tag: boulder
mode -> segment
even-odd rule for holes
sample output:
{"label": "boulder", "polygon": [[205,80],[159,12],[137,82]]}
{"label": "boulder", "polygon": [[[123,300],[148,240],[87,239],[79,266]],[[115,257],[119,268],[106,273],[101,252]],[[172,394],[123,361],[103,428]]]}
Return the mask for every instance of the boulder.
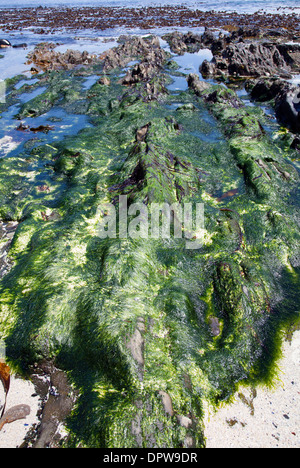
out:
{"label": "boulder", "polygon": [[200,69],[203,76],[210,75],[218,76],[224,74],[228,76],[241,77],[251,77],[272,76],[277,75],[285,78],[290,77],[291,70],[290,65],[286,62],[284,57],[281,53],[277,46],[271,43],[262,43],[254,42],[246,43],[242,42],[228,45],[219,56],[215,55],[211,63],[204,61]]}
{"label": "boulder", "polygon": [[4,39],[0,39],[0,48],[8,48],[12,46],[10,42],[8,40]]}
{"label": "boulder", "polygon": [[211,87],[211,85],[205,82],[200,80],[199,76],[196,74],[189,74],[187,78],[189,88],[193,89],[194,92],[198,95],[200,95],[209,88]]}
{"label": "boulder", "polygon": [[189,32],[185,34],[184,34],[177,31],[164,35],[163,39],[167,41],[173,53],[180,55],[182,55],[186,52],[194,53],[198,51],[202,46],[202,36]]}
{"label": "boulder", "polygon": [[250,93],[251,98],[260,102],[264,102],[274,100],[276,116],[280,123],[288,127],[291,131],[296,133],[300,132],[300,87],[291,84],[286,81],[274,78],[276,79],[262,79],[255,81],[250,81],[246,84],[246,88]]}
{"label": "boulder", "polygon": [[251,98],[255,100],[255,101],[264,102],[270,101],[274,99],[282,93],[286,87],[287,83],[280,79],[276,78],[272,78],[268,79],[250,80],[245,85],[246,90],[250,93]]}
{"label": "boulder", "polygon": [[292,132],[299,133],[300,131],[300,87],[292,86],[287,86],[287,88],[280,94],[276,97],[276,104],[275,108],[277,117],[280,122],[288,127]]}

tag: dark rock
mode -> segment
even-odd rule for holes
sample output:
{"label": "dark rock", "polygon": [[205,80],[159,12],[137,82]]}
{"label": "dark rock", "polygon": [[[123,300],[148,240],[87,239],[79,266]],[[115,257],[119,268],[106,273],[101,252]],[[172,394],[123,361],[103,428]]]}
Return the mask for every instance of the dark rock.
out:
{"label": "dark rock", "polygon": [[287,86],[276,98],[276,104],[275,109],[277,118],[282,124],[287,126],[292,131],[296,133],[300,132],[300,88],[295,86]]}
{"label": "dark rock", "polygon": [[292,85],[291,83],[278,79],[263,79],[256,81],[251,81],[247,83],[246,88],[250,93],[252,99],[262,102],[274,100],[276,116],[279,122],[287,127],[292,131],[297,133],[300,132],[300,87]]}
{"label": "dark rock", "polygon": [[181,55],[187,52],[193,53],[198,51],[202,46],[202,36],[189,32],[185,34],[176,31],[163,36],[163,39],[167,41],[172,51],[173,52],[179,55]]}
{"label": "dark rock", "polygon": [[12,46],[10,42],[9,41],[5,39],[1,39],[0,42],[0,48],[8,48]]}
{"label": "dark rock", "polygon": [[27,48],[27,44],[25,43],[20,43],[22,44],[18,44],[11,46],[14,48]]}
{"label": "dark rock", "polygon": [[299,151],[300,151],[300,137],[296,137],[293,141],[291,145],[291,148],[296,150]]}
{"label": "dark rock", "polygon": [[265,79],[250,81],[246,82],[246,89],[250,94],[251,98],[255,100],[260,102],[264,102],[269,101],[276,98],[282,92],[286,86],[285,82],[277,78],[272,79]]}
{"label": "dark rock", "polygon": [[[261,29],[259,27],[253,26],[255,27],[242,27],[238,30],[237,34],[239,37],[246,38],[258,38],[262,37],[263,33]],[[232,37],[233,39],[233,34]]]}
{"label": "dark rock", "polygon": [[295,71],[300,69],[300,44],[279,44],[278,43],[277,48],[287,64],[294,69],[295,69]]}
{"label": "dark rock", "polygon": [[214,58],[210,63],[208,60],[204,60],[201,66],[200,67],[200,71],[203,77],[205,77],[214,76],[216,73],[216,66]]}
{"label": "dark rock", "polygon": [[214,41],[215,40],[215,36],[212,31],[207,28],[205,28],[205,31],[201,38],[202,42],[202,44],[206,46],[210,46]]}
{"label": "dark rock", "polygon": [[215,56],[210,65],[205,61],[200,69],[202,75],[220,75],[224,74],[228,76],[243,77],[251,77],[272,76],[277,75],[285,78],[290,77],[290,65],[285,61],[284,57],[273,43],[260,43],[254,42],[248,43],[240,42],[228,45],[219,56]]}

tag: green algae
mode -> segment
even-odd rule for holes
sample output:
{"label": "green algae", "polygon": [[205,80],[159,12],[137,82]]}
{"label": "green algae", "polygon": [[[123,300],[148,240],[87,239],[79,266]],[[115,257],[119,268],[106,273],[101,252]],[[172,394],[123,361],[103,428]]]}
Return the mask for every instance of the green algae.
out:
{"label": "green algae", "polygon": [[[110,72],[111,86],[96,84],[87,92],[80,93],[81,80],[72,73],[57,72],[46,75],[47,91],[22,107],[19,116],[39,115],[58,104],[69,111],[88,113],[94,126],[59,142],[25,149],[22,157],[0,159],[1,219],[20,221],[9,254],[15,265],[1,282],[0,325],[10,363],[26,373],[35,361],[52,359],[67,372],[80,394],[69,422],[69,446],[106,447],[204,447],[203,403],[206,399],[216,404],[229,398],[241,382],[270,381],[282,337],[282,328],[298,320],[296,293],[284,297],[285,286],[293,284],[296,291],[299,280],[296,258],[299,253],[298,212],[289,199],[298,182],[298,174],[281,149],[264,133],[262,113],[243,106],[233,91],[219,87],[208,90],[200,99],[190,91],[149,101],[141,83],[127,88],[121,85],[117,73]],[[100,206],[111,201],[118,209],[119,195],[127,195],[129,206],[135,202],[152,203],[201,202],[205,204],[205,230],[202,248],[188,251],[184,239],[101,239],[97,234]],[[211,317],[221,325],[218,335],[212,334]],[[220,197],[234,190],[234,196]],[[177,110],[171,107],[174,102],[179,103]]]}

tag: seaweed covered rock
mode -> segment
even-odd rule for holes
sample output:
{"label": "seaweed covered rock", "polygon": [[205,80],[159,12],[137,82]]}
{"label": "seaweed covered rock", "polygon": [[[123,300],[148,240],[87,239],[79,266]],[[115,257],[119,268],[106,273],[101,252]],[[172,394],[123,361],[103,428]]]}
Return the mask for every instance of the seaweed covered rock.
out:
{"label": "seaweed covered rock", "polygon": [[277,197],[279,192],[282,180],[297,180],[298,175],[294,167],[285,161],[280,155],[279,151],[274,151],[272,143],[266,136],[259,119],[256,115],[251,115],[250,111],[236,95],[233,91],[223,88],[219,88],[212,92],[208,92],[202,96],[209,104],[214,114],[222,123],[228,138],[231,149],[237,160],[239,167],[243,170],[246,183],[250,187],[255,190],[258,197],[270,199]]}
{"label": "seaweed covered rock", "polygon": [[[47,90],[20,108],[19,115],[29,119],[59,105],[64,110],[88,115],[91,124],[76,134],[58,139],[31,142],[21,147],[20,152],[0,160],[0,213],[3,231],[0,247],[9,250],[0,285],[0,332],[5,343],[8,362],[27,375],[36,363],[45,362],[65,371],[78,398],[68,404],[67,447],[130,448],[200,448],[205,446],[203,419],[205,401],[216,405],[228,400],[241,382],[253,383],[270,380],[283,326],[299,319],[292,299],[287,299],[286,283],[288,278],[289,291],[298,291],[299,230],[293,192],[299,183],[299,177],[288,156],[264,132],[262,112],[246,107],[233,91],[222,87],[203,87],[195,76],[189,78],[190,90],[149,102],[144,87],[153,84],[153,79],[164,82],[166,72],[164,60],[158,62],[157,77],[142,71],[128,84],[122,83],[120,64],[134,57],[143,65],[146,46],[150,55],[160,57],[161,52],[155,39],[143,39],[125,40],[98,65],[84,70],[91,75],[109,73],[110,86],[96,83],[87,92],[82,90],[82,77],[64,69],[39,78]],[[192,216],[184,210],[193,205],[204,208],[203,224],[191,226]],[[158,208],[155,226],[151,215]],[[11,101],[15,106],[17,92]]]}
{"label": "seaweed covered rock", "polygon": [[159,73],[162,69],[162,63],[153,62],[148,60],[143,60],[143,61],[133,66],[133,68],[127,71],[127,73],[125,77],[120,80],[123,85],[131,86],[135,85],[139,83],[143,86],[146,100],[156,100],[165,95],[168,94],[167,90],[164,85],[166,81],[165,77]]}

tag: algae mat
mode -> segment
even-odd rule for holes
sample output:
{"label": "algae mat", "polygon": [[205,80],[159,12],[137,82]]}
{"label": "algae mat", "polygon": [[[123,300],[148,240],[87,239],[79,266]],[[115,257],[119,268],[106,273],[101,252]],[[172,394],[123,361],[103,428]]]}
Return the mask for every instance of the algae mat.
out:
{"label": "algae mat", "polygon": [[[124,44],[95,64],[69,70],[47,71],[36,76],[38,81],[20,88],[15,85],[25,77],[7,80],[8,98],[1,106],[2,116],[15,112],[22,123],[10,136],[14,149],[0,160],[0,214],[3,225],[14,224],[13,240],[2,235],[1,248],[9,252],[1,283],[0,328],[9,365],[28,376],[35,363],[48,361],[66,371],[78,398],[66,422],[69,435],[63,443],[69,447],[130,448],[206,447],[203,429],[204,401],[217,406],[231,397],[240,384],[270,383],[275,374],[283,333],[297,326],[299,313],[297,294],[299,287],[299,176],[294,153],[280,134],[267,131],[266,117],[260,107],[246,107],[233,91],[222,86],[193,87],[183,92],[171,92],[167,89],[175,64],[153,39],[139,39],[123,62],[120,57]],[[154,204],[205,206],[200,248],[187,248],[186,239],[193,241],[188,230],[188,220],[182,225],[182,237],[171,228],[170,235],[152,236],[142,229],[145,213]],[[127,201],[128,219],[136,235],[122,235],[117,228],[99,236],[99,224],[108,213],[100,207],[113,207],[118,214],[123,199]],[[69,134],[63,128],[53,136],[65,115],[78,116],[80,131],[74,126]],[[100,80],[89,89],[84,86],[87,77],[98,74]],[[22,100],[22,94],[38,90],[32,99]],[[132,60],[140,61],[129,68],[125,77],[123,67]],[[31,119],[42,118],[40,127],[31,126]],[[148,59],[142,58],[146,47],[149,51]]]}

